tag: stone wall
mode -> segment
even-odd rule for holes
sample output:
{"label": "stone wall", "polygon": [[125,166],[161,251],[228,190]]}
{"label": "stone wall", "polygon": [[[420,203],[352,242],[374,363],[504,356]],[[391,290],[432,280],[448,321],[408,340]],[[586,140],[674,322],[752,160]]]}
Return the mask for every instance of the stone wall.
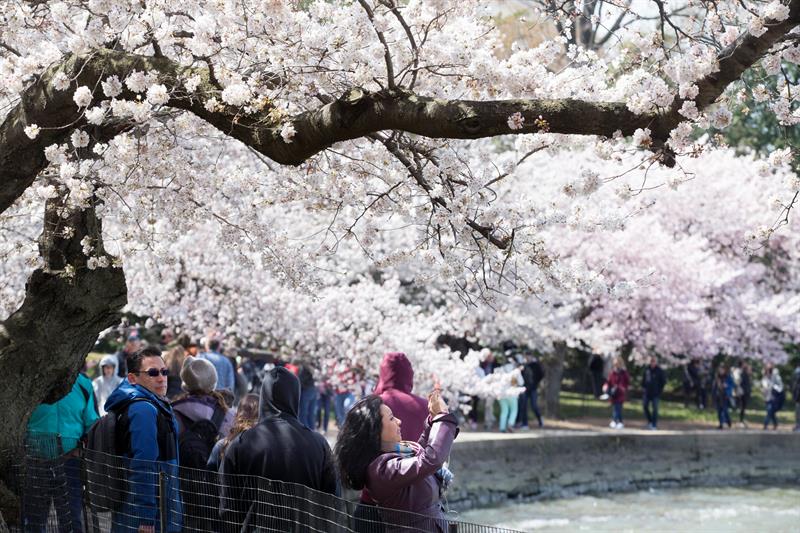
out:
{"label": "stone wall", "polygon": [[463,509],[488,505],[517,498],[527,500],[560,497],[584,493],[639,490],[655,487],[752,484],[797,484],[800,479],[800,434],[757,432],[698,432],[685,433],[646,433],[550,435],[534,434],[494,440],[456,440],[449,465],[457,477],[448,494],[450,508]]}

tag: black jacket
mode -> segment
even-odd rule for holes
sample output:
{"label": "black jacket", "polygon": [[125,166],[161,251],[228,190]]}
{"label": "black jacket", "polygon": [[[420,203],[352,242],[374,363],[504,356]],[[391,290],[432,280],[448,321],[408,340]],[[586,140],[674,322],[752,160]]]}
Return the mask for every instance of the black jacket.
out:
{"label": "black jacket", "polygon": [[648,365],[645,368],[642,378],[642,388],[644,393],[650,398],[655,398],[660,397],[666,383],[666,378],[663,369],[659,366],[653,368]]}
{"label": "black jacket", "polygon": [[[330,447],[324,437],[301,424],[297,418],[300,394],[300,386],[298,378],[284,367],[275,367],[265,374],[261,388],[260,399],[260,421],[254,427],[242,433],[232,441],[226,452],[221,472],[223,480],[221,492],[220,513],[222,522],[230,527],[230,531],[239,531],[247,518],[249,529],[258,526],[260,521],[275,507],[275,502],[269,502],[269,491],[257,490],[264,482],[255,481],[252,476],[258,476],[272,480],[294,483],[332,494],[338,493],[338,484]],[[282,505],[292,507],[296,502],[285,501]],[[275,488],[275,492],[286,493],[284,489]]]}
{"label": "black jacket", "polygon": [[537,359],[524,365],[522,372],[523,379],[525,388],[529,391],[536,391],[541,381],[544,377],[544,371],[542,366]]}

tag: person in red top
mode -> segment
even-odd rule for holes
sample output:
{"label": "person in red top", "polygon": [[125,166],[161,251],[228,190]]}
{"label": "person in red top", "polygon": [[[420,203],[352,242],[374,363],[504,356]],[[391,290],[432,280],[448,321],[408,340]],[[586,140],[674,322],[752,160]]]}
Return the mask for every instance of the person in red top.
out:
{"label": "person in red top", "polygon": [[410,362],[404,353],[396,352],[389,352],[384,355],[380,368],[379,380],[373,393],[379,396],[383,402],[389,407],[396,417],[403,421],[402,430],[402,440],[417,441],[423,433],[428,415],[428,402],[422,397],[412,394],[414,372]]}
{"label": "person in red top", "polygon": [[622,413],[627,391],[630,383],[630,378],[625,366],[624,361],[619,357],[614,360],[612,372],[609,375],[603,388],[612,406],[612,420],[608,427],[616,429],[620,429],[624,428]]}

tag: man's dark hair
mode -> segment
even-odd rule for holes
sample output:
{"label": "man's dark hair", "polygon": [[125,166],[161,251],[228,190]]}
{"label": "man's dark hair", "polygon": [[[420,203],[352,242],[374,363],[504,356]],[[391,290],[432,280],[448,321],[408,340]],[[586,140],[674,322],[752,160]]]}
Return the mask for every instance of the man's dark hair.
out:
{"label": "man's dark hair", "polygon": [[142,360],[147,357],[162,357],[162,351],[155,347],[146,347],[130,355],[126,359],[127,369],[129,373],[136,373],[141,370]]}
{"label": "man's dark hair", "polygon": [[209,350],[214,351],[218,351],[220,347],[220,341],[218,340],[210,340],[208,343]]}

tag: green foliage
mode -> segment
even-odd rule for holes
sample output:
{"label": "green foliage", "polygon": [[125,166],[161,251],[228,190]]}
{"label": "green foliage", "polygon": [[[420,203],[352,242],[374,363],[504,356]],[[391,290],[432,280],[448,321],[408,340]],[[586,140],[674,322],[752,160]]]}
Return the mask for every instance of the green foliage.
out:
{"label": "green foliage", "polygon": [[[740,81],[732,85],[733,103],[728,107],[733,113],[733,123],[722,132],[710,129],[711,136],[720,135],[724,141],[739,153],[755,153],[762,156],[767,155],[774,150],[789,147],[793,148],[795,153],[794,166],[796,171],[800,166],[800,127],[781,125],[775,115],[770,109],[770,102],[757,102],[753,95],[753,90],[760,85],[764,85],[773,97],[784,88],[778,86],[777,77],[767,76],[762,67],[754,67],[746,72]],[[787,87],[793,97],[800,88],[800,66],[783,63],[783,85]],[[740,103],[736,94],[745,96]]]}

